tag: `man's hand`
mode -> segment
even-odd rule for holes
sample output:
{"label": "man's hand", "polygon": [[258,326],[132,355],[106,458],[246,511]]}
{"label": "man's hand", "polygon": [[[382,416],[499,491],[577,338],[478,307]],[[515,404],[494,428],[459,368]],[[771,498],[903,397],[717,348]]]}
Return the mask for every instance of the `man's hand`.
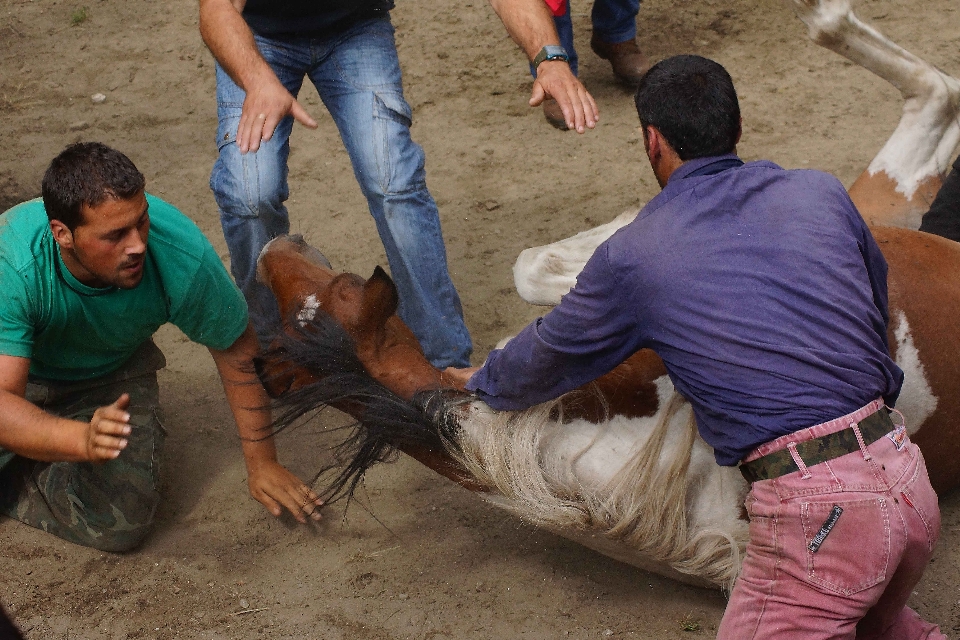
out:
{"label": "man's hand", "polygon": [[599,111],[593,98],[573,74],[568,64],[561,60],[543,61],[537,68],[537,77],[534,82],[531,97],[529,103],[532,108],[541,104],[545,98],[550,97],[556,99],[564,115],[568,129],[573,129],[582,134],[586,128],[594,129],[599,117]]}
{"label": "man's hand", "polygon": [[241,153],[256,152],[262,141],[270,140],[279,122],[289,114],[306,127],[313,129],[317,128],[317,123],[300,104],[285,88],[270,70],[262,74],[256,83],[250,83],[244,88],[246,93],[236,139]]}
{"label": "man's hand", "polygon": [[[596,103],[572,72],[566,62],[556,60],[541,62],[536,71],[537,75],[529,103],[532,107],[540,105],[547,96],[556,99],[563,113],[568,128],[583,133],[585,129],[595,127],[599,114]],[[560,42],[551,13],[544,0],[489,0],[512,38],[527,55],[528,60],[533,61],[544,45],[558,45]]]}
{"label": "man's hand", "polygon": [[302,124],[310,128],[317,128],[317,123],[285,88],[259,51],[252,32],[242,17],[244,0],[200,0],[199,26],[202,38],[216,59],[227,73],[246,94],[236,139],[241,153],[258,150],[262,141],[271,139],[277,124],[289,114]]}
{"label": "man's hand", "polygon": [[251,495],[266,507],[275,517],[279,517],[285,507],[300,523],[305,523],[308,516],[315,521],[320,520],[321,516],[319,510],[323,503],[315,493],[295,476],[277,462],[266,462],[254,468],[248,467],[248,484]]}
{"label": "man's hand", "polygon": [[129,423],[130,415],[127,411],[130,400],[129,394],[124,393],[115,402],[110,405],[98,408],[91,419],[87,433],[86,442],[87,460],[91,462],[103,462],[117,458],[128,443],[127,437],[131,431]]}
{"label": "man's hand", "polygon": [[285,507],[300,523],[305,523],[307,515],[317,521],[320,517],[318,509],[322,503],[314,492],[278,462],[274,439],[270,433],[271,421],[269,407],[270,400],[255,373],[253,358],[258,352],[258,344],[252,325],[248,324],[246,331],[226,350],[210,350],[219,372],[227,399],[235,418],[248,474],[248,484],[251,495],[260,502],[275,516],[279,517]]}
{"label": "man's hand", "polygon": [[474,373],[478,371],[480,367],[459,368],[449,367],[443,370],[441,377],[441,382],[447,384],[452,384],[456,389],[464,390],[467,383]]}

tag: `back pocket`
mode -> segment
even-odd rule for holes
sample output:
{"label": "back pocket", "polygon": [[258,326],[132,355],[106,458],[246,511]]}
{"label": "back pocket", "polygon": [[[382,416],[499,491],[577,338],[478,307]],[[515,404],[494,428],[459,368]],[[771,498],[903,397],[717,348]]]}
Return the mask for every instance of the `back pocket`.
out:
{"label": "back pocket", "polygon": [[[801,502],[801,519],[804,538],[808,581],[824,590],[844,595],[850,595],[874,586],[885,580],[891,554],[891,540],[889,508],[885,498],[879,497],[861,500],[826,502]],[[830,527],[831,516],[835,506],[843,510]]]}

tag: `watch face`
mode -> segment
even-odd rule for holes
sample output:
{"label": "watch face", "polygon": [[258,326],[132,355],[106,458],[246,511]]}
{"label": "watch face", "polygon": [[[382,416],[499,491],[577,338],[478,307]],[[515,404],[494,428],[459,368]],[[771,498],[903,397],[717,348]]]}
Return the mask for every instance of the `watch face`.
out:
{"label": "watch face", "polygon": [[548,60],[558,60],[569,61],[569,56],[562,46],[554,45],[546,45],[541,50],[533,61],[535,67],[541,63]]}

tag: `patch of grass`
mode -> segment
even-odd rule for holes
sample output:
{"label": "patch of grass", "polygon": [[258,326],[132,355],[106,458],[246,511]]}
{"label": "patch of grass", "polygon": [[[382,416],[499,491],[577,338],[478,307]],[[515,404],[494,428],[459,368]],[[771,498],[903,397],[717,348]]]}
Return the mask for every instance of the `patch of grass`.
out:
{"label": "patch of grass", "polygon": [[686,618],[679,622],[681,629],[686,632],[699,632],[701,629],[701,624],[697,621],[691,618]]}
{"label": "patch of grass", "polygon": [[89,18],[88,12],[89,8],[85,6],[73,10],[70,17],[70,21],[72,26],[77,26],[85,22]]}

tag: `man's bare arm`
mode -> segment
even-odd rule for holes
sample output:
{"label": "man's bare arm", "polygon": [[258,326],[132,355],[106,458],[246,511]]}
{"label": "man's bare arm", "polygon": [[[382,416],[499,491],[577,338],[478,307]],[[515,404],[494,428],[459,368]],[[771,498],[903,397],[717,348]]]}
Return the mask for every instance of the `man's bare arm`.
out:
{"label": "man's bare arm", "polygon": [[246,0],[199,0],[199,22],[202,39],[225,71],[246,93],[236,139],[241,152],[257,151],[262,140],[269,140],[279,122],[289,114],[302,124],[310,128],[316,128],[317,123],[284,87],[258,50],[252,32],[241,15]]}
{"label": "man's bare arm", "polygon": [[[546,61],[539,65],[530,100],[530,106],[537,106],[548,96],[556,99],[563,112],[568,128],[584,133],[585,128],[593,128],[598,120],[599,114],[595,101],[573,74],[568,64],[561,61]],[[520,46],[531,62],[544,45],[559,45],[559,40],[550,11],[542,0],[490,0],[491,4],[514,41]]]}
{"label": "man's bare arm", "polygon": [[100,462],[116,458],[127,444],[126,436],[130,433],[128,408],[129,398],[125,393],[113,404],[97,409],[89,424],[59,417],[46,412],[24,399],[30,363],[28,358],[0,355],[0,447],[27,458],[44,462],[73,461]]}
{"label": "man's bare arm", "polygon": [[300,522],[306,522],[306,515],[318,520],[321,502],[314,492],[278,462],[275,445],[270,429],[271,420],[268,397],[254,371],[253,358],[259,349],[253,328],[249,326],[231,347],[222,351],[210,350],[218,369],[227,399],[235,419],[248,472],[248,484],[251,495],[265,506],[275,516],[280,516],[284,507]]}

